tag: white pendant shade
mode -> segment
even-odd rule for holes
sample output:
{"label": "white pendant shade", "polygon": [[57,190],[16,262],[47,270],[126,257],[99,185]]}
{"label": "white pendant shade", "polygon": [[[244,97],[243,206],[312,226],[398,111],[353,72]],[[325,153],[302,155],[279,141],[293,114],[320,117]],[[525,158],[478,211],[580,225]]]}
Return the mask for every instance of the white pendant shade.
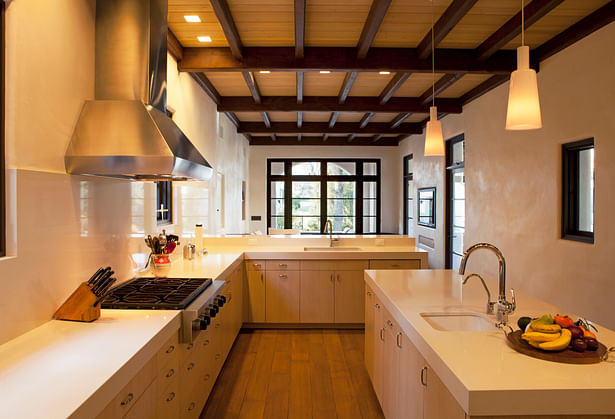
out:
{"label": "white pendant shade", "polygon": [[529,46],[521,46],[517,48],[518,68],[511,73],[508,103],[506,121],[506,130],[526,130],[537,129],[542,127],[541,115],[536,74],[535,70],[529,68]]}
{"label": "white pendant shade", "polygon": [[444,156],[445,152],[444,147],[444,143],[441,122],[437,118],[437,107],[433,106],[430,109],[430,120],[427,122],[426,129],[425,148],[424,153],[425,156]]}

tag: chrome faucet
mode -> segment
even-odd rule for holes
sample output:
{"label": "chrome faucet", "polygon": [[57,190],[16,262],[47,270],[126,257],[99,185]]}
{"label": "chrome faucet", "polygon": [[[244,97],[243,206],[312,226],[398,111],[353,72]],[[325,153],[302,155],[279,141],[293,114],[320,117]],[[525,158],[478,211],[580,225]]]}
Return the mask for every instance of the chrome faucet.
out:
{"label": "chrome faucet", "polygon": [[489,290],[485,282],[479,274],[473,273],[464,278],[462,283],[464,286],[471,277],[475,277],[479,278],[487,294],[488,300],[487,299],[486,312],[488,314],[493,314],[494,312],[494,306],[496,303],[491,301],[491,295]]}
{"label": "chrome faucet", "polygon": [[[513,313],[516,308],[516,301],[513,288],[511,289],[512,301],[510,302],[506,300],[506,294],[505,273],[506,269],[504,256],[498,248],[491,244],[487,243],[477,243],[468,248],[464,254],[461,260],[458,273],[462,276],[465,272],[467,261],[470,255],[477,249],[489,249],[497,256],[499,268],[499,293],[497,302],[495,302],[497,309],[496,317],[498,322],[506,324],[508,321],[508,315]],[[464,280],[465,283],[469,277]]]}
{"label": "chrome faucet", "polygon": [[330,242],[329,247],[333,247],[333,243],[339,240],[340,239],[334,238],[336,239],[333,238],[332,233],[333,227],[332,229],[332,224],[331,220],[327,220],[325,224],[324,232],[326,235],[327,231],[329,234],[329,238]]}

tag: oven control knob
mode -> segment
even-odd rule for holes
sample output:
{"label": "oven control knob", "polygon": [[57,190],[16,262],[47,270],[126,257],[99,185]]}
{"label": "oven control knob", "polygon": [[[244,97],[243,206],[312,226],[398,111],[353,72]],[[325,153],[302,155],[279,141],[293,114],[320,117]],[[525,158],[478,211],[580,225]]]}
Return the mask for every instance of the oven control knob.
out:
{"label": "oven control knob", "polygon": [[214,304],[210,304],[207,309],[207,311],[210,317],[215,317],[219,310],[218,306]]}
{"label": "oven control knob", "polygon": [[200,317],[200,329],[202,330],[206,330],[208,326],[211,322],[211,318],[207,315],[206,314],[202,314],[198,317]]}
{"label": "oven control knob", "polygon": [[226,297],[224,296],[219,296],[215,299],[215,303],[220,307],[221,307],[225,304],[226,300]]}

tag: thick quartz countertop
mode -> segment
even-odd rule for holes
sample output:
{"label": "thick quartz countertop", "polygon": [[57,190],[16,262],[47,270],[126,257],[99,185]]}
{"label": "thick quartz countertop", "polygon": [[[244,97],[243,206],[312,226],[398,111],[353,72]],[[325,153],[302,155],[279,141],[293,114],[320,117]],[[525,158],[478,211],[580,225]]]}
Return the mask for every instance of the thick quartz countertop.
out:
{"label": "thick quartz countertop", "polygon": [[[473,332],[439,331],[432,328],[419,313],[456,311],[484,313],[487,296],[479,281],[470,280],[466,286],[461,284],[462,277],[452,270],[412,270],[382,271],[368,270],[365,274],[366,282],[441,379],[466,413],[473,416],[490,415],[541,415],[588,414],[615,415],[615,353],[608,361],[588,365],[564,364],[536,359],[517,352],[508,346],[503,331]],[[508,322],[515,326],[519,316],[536,317],[546,313],[575,315],[517,291],[517,309]],[[597,339],[608,347],[615,346],[615,332],[596,324],[599,331]],[[498,285],[494,281],[486,280],[492,295],[497,295]]]}

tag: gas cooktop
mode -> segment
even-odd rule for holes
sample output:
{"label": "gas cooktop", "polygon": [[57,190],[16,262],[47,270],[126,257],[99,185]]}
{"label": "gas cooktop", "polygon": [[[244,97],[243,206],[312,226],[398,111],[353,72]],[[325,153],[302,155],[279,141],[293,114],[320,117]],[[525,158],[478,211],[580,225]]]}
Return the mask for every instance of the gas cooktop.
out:
{"label": "gas cooktop", "polygon": [[200,294],[213,283],[211,278],[135,278],[117,287],[105,297],[101,304],[101,308],[112,309],[166,309],[179,310],[184,309]]}

